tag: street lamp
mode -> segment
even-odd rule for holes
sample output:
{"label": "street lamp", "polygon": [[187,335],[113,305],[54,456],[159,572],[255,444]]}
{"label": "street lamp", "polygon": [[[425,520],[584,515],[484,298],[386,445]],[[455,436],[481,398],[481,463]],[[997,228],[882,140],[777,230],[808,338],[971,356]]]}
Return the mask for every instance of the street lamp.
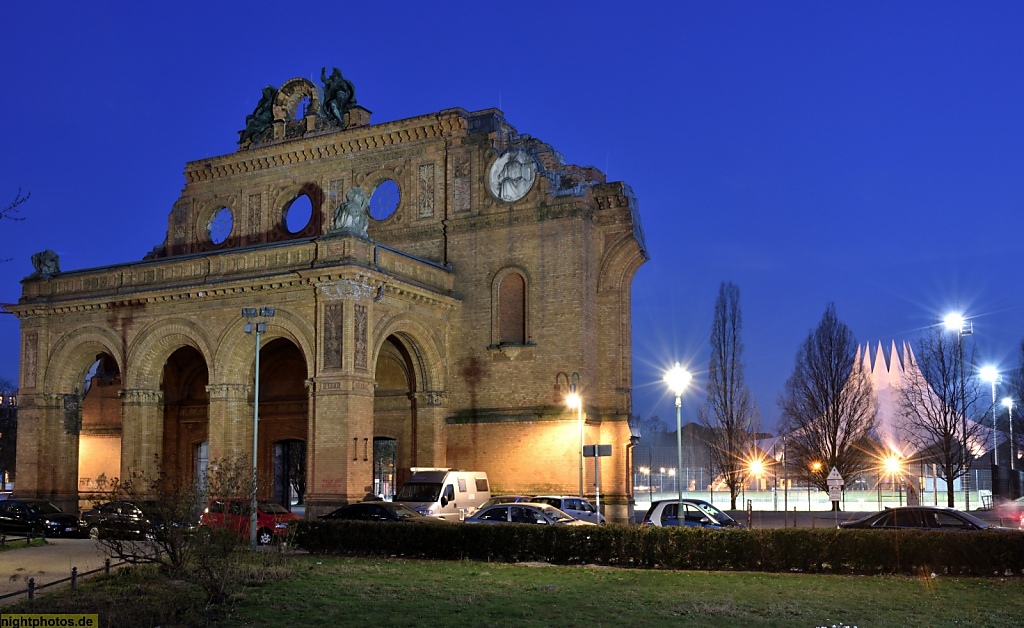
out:
{"label": "street lamp", "polygon": [[902,461],[898,453],[892,452],[884,460],[884,468],[891,478],[891,484],[895,484],[896,480],[896,476],[898,473],[900,477],[899,492],[899,505],[902,506]]}
{"label": "street lamp", "polygon": [[[664,376],[664,380],[675,396],[677,445],[677,469],[682,469],[681,419],[681,395],[692,379],[692,375],[677,362],[673,368]],[[682,485],[676,481],[678,499],[677,508],[677,517],[681,519],[683,514],[682,495]]]}
{"label": "street lamp", "polygon": [[566,403],[569,408],[577,410],[579,433],[579,495],[580,499],[584,499],[584,426],[582,414],[582,398],[578,391],[580,386],[580,376],[577,372],[573,372],[569,377],[569,392],[566,397]]}
{"label": "street lamp", "polygon": [[268,319],[275,316],[275,307],[262,307],[257,310],[256,308],[242,308],[242,317],[246,319],[244,330],[246,334],[254,334],[255,340],[254,391],[253,429],[252,478],[252,491],[250,521],[250,548],[255,551],[257,545],[257,483],[258,437],[258,423],[260,364],[260,335],[266,332],[267,321],[254,319]]}
{"label": "street lamp", "polygon": [[993,456],[993,472],[995,472],[995,467],[998,463],[997,444],[996,386],[1001,380],[998,370],[993,366],[985,366],[980,371],[980,375],[982,380],[991,384],[992,398],[992,407],[993,447],[992,452]]}
{"label": "street lamp", "polygon": [[1012,416],[1013,412],[1014,401],[1011,397],[1007,397],[1002,400],[1002,405],[1007,408],[1008,412],[1010,451],[1010,467],[1011,473],[1014,469],[1014,461],[1016,457],[1016,448],[1013,433],[1013,420]]}
{"label": "street lamp", "polygon": [[962,482],[965,500],[965,510],[969,510],[969,489],[967,425],[966,412],[966,390],[964,376],[963,336],[973,334],[973,323],[960,313],[951,313],[945,317],[944,322],[946,329],[957,333],[957,351],[960,381],[961,418],[962,428]]}

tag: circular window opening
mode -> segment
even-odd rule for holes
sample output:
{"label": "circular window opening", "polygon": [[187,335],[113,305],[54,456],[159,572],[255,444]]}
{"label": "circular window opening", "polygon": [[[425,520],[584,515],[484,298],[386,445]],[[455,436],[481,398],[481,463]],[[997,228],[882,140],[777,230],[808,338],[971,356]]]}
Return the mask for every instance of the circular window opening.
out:
{"label": "circular window opening", "polygon": [[213,213],[207,228],[210,239],[213,244],[219,245],[225,242],[232,232],[233,226],[233,215],[230,209],[226,207],[222,207]]}
{"label": "circular window opening", "polygon": [[305,195],[301,195],[293,200],[285,212],[285,226],[289,233],[296,234],[304,230],[310,222],[312,215],[312,205],[310,199]]}
{"label": "circular window opening", "polygon": [[394,214],[398,207],[400,200],[400,191],[396,182],[391,179],[385,179],[374,189],[370,197],[369,206],[370,214],[372,218],[379,221],[387,219]]}

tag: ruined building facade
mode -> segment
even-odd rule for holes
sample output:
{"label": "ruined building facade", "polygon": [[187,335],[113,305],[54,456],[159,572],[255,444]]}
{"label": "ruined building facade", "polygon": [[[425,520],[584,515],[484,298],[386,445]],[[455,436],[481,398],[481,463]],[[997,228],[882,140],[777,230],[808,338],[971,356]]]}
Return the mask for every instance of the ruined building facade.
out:
{"label": "ruined building facade", "polygon": [[[252,460],[255,377],[259,377],[257,458],[264,496],[286,502],[296,473],[304,474],[306,511],[312,516],[369,493],[392,492],[414,467],[447,467],[487,471],[494,493],[577,493],[580,434],[576,411],[565,404],[569,374],[579,373],[586,444],[611,444],[612,456],[601,459],[602,502],[610,519],[624,520],[629,514],[631,378],[630,284],[646,255],[635,200],[628,185],[609,182],[594,168],[569,165],[547,144],[517,132],[497,109],[471,112],[455,108],[395,122],[370,124],[370,112],[357,106],[345,109],[343,122],[324,114],[323,89],[306,79],[294,79],[268,94],[266,125],[248,128],[236,152],[186,164],[184,189],[170,211],[166,239],[145,260],[94,269],[38,272],[23,281],[23,297],[10,310],[21,319],[22,341],[17,476],[17,493],[49,497],[66,508],[134,471],[200,478],[214,460]],[[273,318],[245,319],[242,309],[274,307]],[[256,374],[256,338],[244,326],[264,321]],[[594,494],[594,461],[587,459],[585,492]]]}

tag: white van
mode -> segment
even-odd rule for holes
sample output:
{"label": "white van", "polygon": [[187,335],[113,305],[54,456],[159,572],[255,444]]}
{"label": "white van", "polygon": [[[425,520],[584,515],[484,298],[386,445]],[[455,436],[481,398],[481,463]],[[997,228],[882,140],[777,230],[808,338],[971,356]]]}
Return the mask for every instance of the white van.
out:
{"label": "white van", "polygon": [[403,485],[392,501],[407,505],[423,515],[447,519],[456,519],[461,520],[478,509],[480,505],[491,497],[488,478],[485,472],[459,470],[440,468],[422,468],[412,467],[413,475]]}

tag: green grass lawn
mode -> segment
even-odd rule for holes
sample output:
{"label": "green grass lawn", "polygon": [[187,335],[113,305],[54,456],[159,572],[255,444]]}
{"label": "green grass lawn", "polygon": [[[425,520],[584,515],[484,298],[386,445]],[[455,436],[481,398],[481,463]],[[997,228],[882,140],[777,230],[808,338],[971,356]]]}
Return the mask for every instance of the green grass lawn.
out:
{"label": "green grass lawn", "polygon": [[[669,626],[933,626],[1019,626],[1024,624],[1024,578],[884,577],[725,572],[678,572],[595,567],[340,558],[285,554],[272,568],[274,580],[240,588],[231,605],[207,609],[189,583],[168,581],[138,568],[128,575],[92,580],[73,595],[68,591],[54,592],[36,600],[33,612],[99,612],[102,625],[123,626],[329,626],[333,625],[388,626]],[[24,602],[17,609],[26,613]]]}

